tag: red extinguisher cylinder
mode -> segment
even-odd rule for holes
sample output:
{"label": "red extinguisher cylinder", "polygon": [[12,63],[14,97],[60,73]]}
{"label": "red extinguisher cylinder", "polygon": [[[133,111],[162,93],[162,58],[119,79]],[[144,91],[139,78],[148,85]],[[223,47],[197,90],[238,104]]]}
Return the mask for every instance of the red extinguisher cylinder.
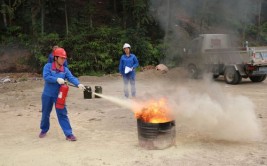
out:
{"label": "red extinguisher cylinder", "polygon": [[68,85],[64,84],[62,86],[61,84],[61,88],[60,86],[58,97],[56,103],[56,108],[59,109],[64,109],[66,101],[67,96],[69,89]]}

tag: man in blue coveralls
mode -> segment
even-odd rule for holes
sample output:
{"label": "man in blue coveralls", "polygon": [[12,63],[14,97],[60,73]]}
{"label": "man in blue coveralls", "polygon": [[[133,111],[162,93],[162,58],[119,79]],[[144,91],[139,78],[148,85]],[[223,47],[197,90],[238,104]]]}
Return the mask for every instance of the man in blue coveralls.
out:
{"label": "man in blue coveralls", "polygon": [[[73,84],[80,88],[84,90],[85,88],[83,84],[80,84],[79,80],[75,77],[72,74],[68,68],[63,66],[64,62],[66,61],[67,55],[64,49],[59,47],[54,50],[53,53],[54,60],[53,63],[48,63],[44,66],[43,71],[43,77],[45,82],[43,91],[42,96],[42,115],[40,127],[41,131],[39,135],[40,138],[44,138],[46,135],[50,127],[50,114],[52,110],[52,108],[57,99],[59,91],[61,84],[64,84],[66,79]],[[67,115],[67,110],[66,106],[62,109],[57,109],[56,107],[56,112],[58,119],[60,125],[66,137],[66,140],[72,141],[76,141],[77,140],[75,136],[73,135],[72,130],[69,119]]]}
{"label": "man in blue coveralls", "polygon": [[119,71],[123,78],[124,86],[124,94],[127,99],[129,97],[128,86],[128,85],[130,81],[131,89],[131,94],[134,99],[136,96],[135,79],[135,69],[138,67],[139,63],[135,55],[131,53],[130,54],[130,50],[131,46],[127,43],[126,42],[123,46],[123,48],[124,54],[121,56],[120,61],[119,67]]}

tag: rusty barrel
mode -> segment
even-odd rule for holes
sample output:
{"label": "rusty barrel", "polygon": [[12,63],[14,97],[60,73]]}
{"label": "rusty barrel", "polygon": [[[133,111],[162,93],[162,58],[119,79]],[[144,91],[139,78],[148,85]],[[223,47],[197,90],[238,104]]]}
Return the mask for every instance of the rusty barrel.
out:
{"label": "rusty barrel", "polygon": [[149,123],[145,122],[140,119],[137,119],[138,135],[139,145],[144,148],[147,149],[151,150],[156,149],[164,149],[174,145],[175,143],[176,130],[175,129],[175,122],[174,120],[172,121],[161,123]]}

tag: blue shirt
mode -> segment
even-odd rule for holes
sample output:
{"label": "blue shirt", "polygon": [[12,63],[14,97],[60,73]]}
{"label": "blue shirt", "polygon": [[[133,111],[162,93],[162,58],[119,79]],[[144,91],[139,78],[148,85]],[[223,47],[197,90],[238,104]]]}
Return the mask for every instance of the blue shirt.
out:
{"label": "blue shirt", "polygon": [[[52,53],[50,53],[48,59],[48,63],[53,63],[54,61],[54,57]],[[63,65],[63,66],[68,67],[68,64],[66,59]]]}
{"label": "blue shirt", "polygon": [[[135,55],[133,54],[128,55],[130,56],[126,56],[126,54],[123,54],[121,57],[119,67],[119,72],[124,76],[126,75],[135,76],[135,70],[133,70],[139,66],[139,63]],[[126,66],[134,69],[130,72],[126,74],[125,73],[125,68]]]}
{"label": "blue shirt", "polygon": [[44,66],[43,71],[43,77],[45,82],[44,87],[43,94],[52,97],[57,97],[59,92],[60,84],[58,84],[57,79],[58,78],[67,79],[68,81],[76,86],[78,86],[78,84],[80,84],[79,80],[75,77],[72,74],[68,68],[63,66],[58,70],[55,66],[55,65],[54,61],[53,63],[48,63]]}

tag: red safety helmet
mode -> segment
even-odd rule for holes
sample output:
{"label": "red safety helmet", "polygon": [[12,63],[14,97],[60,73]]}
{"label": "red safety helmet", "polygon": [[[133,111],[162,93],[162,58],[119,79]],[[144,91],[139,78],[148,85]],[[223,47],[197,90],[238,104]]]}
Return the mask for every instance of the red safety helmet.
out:
{"label": "red safety helmet", "polygon": [[57,57],[67,58],[67,56],[66,52],[63,48],[59,47],[57,48],[53,51],[53,56],[59,56]]}

